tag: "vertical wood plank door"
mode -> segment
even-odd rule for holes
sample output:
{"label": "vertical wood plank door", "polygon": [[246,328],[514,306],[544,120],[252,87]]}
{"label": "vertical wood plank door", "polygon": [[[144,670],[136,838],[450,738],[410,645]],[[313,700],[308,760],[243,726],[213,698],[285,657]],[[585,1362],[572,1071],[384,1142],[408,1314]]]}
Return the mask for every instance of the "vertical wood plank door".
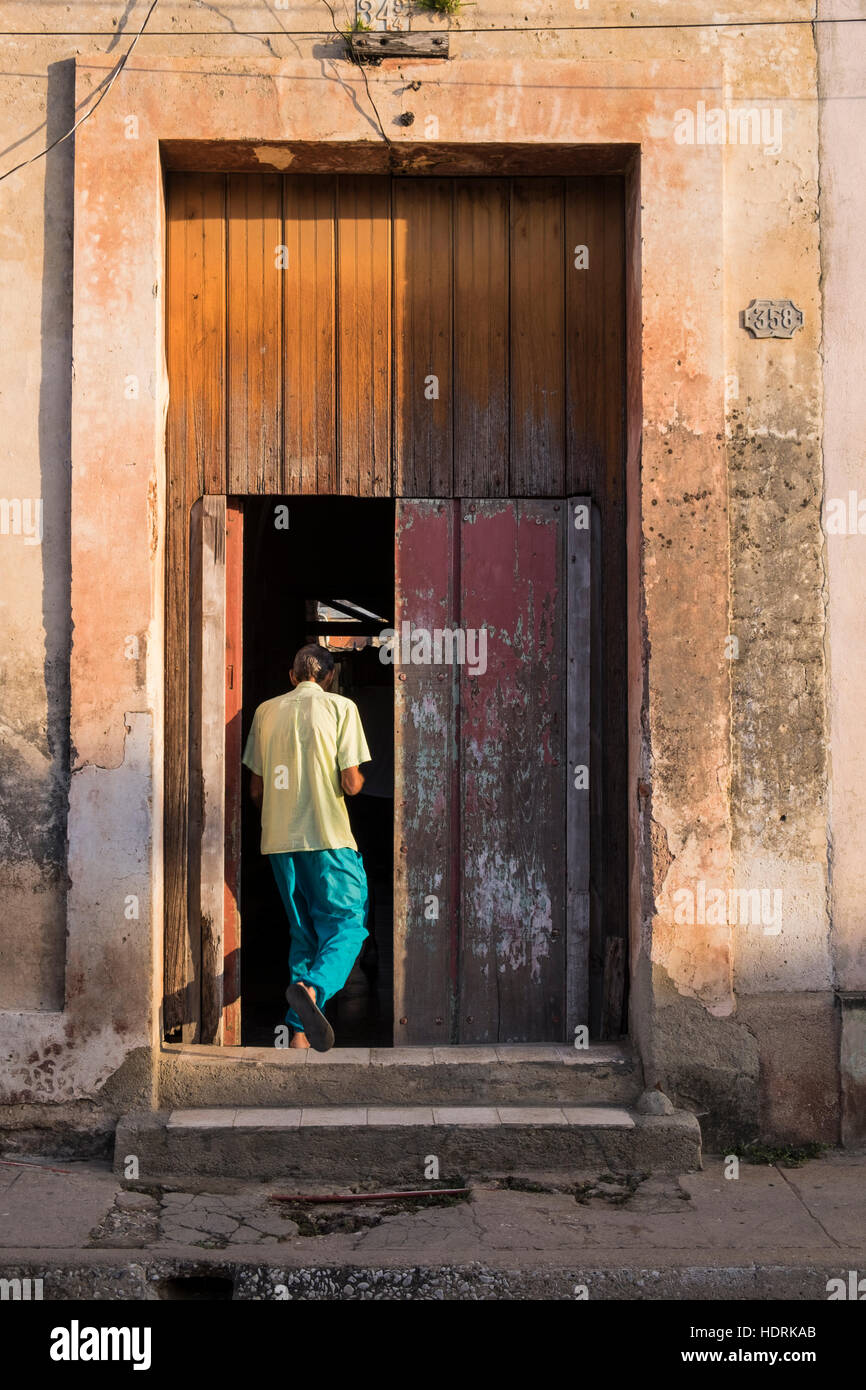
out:
{"label": "vertical wood plank door", "polygon": [[565,1039],[572,1042],[576,1028],[590,1025],[589,985],[591,860],[591,798],[595,783],[602,775],[600,762],[592,744],[591,717],[593,643],[592,622],[594,526],[591,499],[587,497],[570,497],[565,508],[566,727],[565,732],[566,777],[566,950]]}
{"label": "vertical wood plank door", "polygon": [[336,264],[336,290],[338,309],[337,353],[338,357],[337,426],[340,490],[348,495],[387,496],[391,491],[391,377],[392,355],[391,326],[391,190],[389,180],[374,176],[343,176],[338,180],[336,218],[337,257]]}
{"label": "vertical wood plank door", "polygon": [[193,506],[191,541],[190,655],[189,862],[189,916],[197,925],[201,946],[201,1018],[199,1042],[222,1042],[222,971],[224,916],[225,780],[226,522],[226,497],[211,495],[200,498]]}
{"label": "vertical wood plank door", "polygon": [[508,491],[509,416],[509,185],[507,180],[463,179],[455,181],[453,245],[454,265],[454,491],[457,496],[503,496]]}
{"label": "vertical wood plank door", "polygon": [[164,1023],[165,1035],[187,1043],[201,1038],[201,943],[199,914],[191,911],[188,866],[190,706],[190,592],[194,577],[190,551],[192,508],[204,492],[225,492],[226,438],[226,193],[224,176],[208,174],[191,178],[171,174],[167,187],[167,308],[166,349],[170,394],[167,424],[166,569],[165,615],[166,645],[164,814],[165,864]]}
{"label": "vertical wood plank door", "polygon": [[191,521],[189,821],[187,830],[189,918],[196,925],[201,943],[200,993],[201,1011],[197,1041],[237,1046],[241,1040],[239,887],[241,804],[242,574],[242,507],[220,495],[206,495],[194,503]]}
{"label": "vertical wood plank door", "polygon": [[[165,627],[165,1036],[172,1041],[240,1042],[238,802],[242,505],[243,495],[389,497],[397,499],[397,626],[487,635],[487,669],[417,662],[400,647],[396,681],[395,1040],[403,1043],[567,1040],[583,1021],[602,1032],[602,980],[609,940],[626,932],[628,871],[627,644],[625,513],[625,196],[620,177],[511,176],[498,169],[494,177],[170,172],[166,184],[168,377]],[[218,747],[223,758],[222,836],[207,819]],[[222,639],[202,619],[207,585],[223,584]],[[223,554],[202,549],[221,505]],[[200,702],[201,680],[219,683],[217,712]],[[573,529],[573,508],[587,501],[592,532]],[[574,780],[582,766],[590,767],[590,796]]]}
{"label": "vertical wood plank door", "polygon": [[335,181],[333,177],[297,176],[284,179],[284,231],[285,263],[280,272],[283,288],[283,491],[328,494],[338,492],[336,432],[336,366]]}
{"label": "vertical wood plank door", "polygon": [[395,454],[398,490],[426,496],[448,496],[452,489],[452,224],[452,184],[450,180],[396,179],[393,192],[395,377]]}
{"label": "vertical wood plank door", "polygon": [[[552,1041],[564,1037],[566,968],[565,719],[565,597],[563,579],[563,503],[532,499],[520,501],[478,501],[462,506],[460,624],[466,635],[467,660],[460,671],[461,835],[463,840],[460,935],[459,1039],[467,1043]],[[470,665],[468,654],[485,657]]]}
{"label": "vertical wood plank door", "polygon": [[241,935],[240,890],[242,810],[242,782],[243,602],[243,504],[236,499],[228,499],[226,504],[225,647],[224,745],[225,767],[224,886],[224,914],[222,959],[217,964],[221,979],[222,1039],[225,1045],[238,1046],[241,1042]]}
{"label": "vertical wood plank door", "polygon": [[226,274],[228,343],[228,448],[226,492],[274,493],[280,490],[281,431],[280,426],[282,286],[281,271],[275,263],[275,249],[282,240],[281,180],[277,174],[254,179],[235,174],[227,179],[227,270]]}
{"label": "vertical wood plank door", "polygon": [[565,429],[563,179],[514,179],[512,183],[510,248],[511,430],[510,492],[516,495],[537,494],[558,495],[563,492]]}
{"label": "vertical wood plank door", "polygon": [[572,1039],[576,1025],[586,1024],[589,934],[589,804],[586,778],[574,776],[578,765],[589,764],[590,599],[590,531],[574,521],[586,499],[404,500],[398,504],[397,546],[396,781],[395,1041],[406,1043],[558,1042]]}
{"label": "vertical wood plank door", "polygon": [[[459,823],[456,799],[456,691],[454,670],[412,659],[415,635],[453,627],[455,609],[455,514],[452,500],[403,500],[396,507],[395,677],[394,980],[394,1038],[396,1044],[451,1043],[456,993],[456,939],[459,899]],[[422,655],[416,642],[414,656]]]}

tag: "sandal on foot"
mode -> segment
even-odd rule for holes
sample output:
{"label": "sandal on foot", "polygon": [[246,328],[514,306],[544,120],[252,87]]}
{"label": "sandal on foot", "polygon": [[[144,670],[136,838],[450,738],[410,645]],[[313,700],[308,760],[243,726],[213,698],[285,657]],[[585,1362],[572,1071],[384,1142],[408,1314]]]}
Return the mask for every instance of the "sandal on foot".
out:
{"label": "sandal on foot", "polygon": [[293,983],[286,989],[286,998],[289,1005],[302,1021],[305,1034],[312,1048],[320,1052],[325,1052],[333,1046],[335,1038],[331,1025],[301,983]]}

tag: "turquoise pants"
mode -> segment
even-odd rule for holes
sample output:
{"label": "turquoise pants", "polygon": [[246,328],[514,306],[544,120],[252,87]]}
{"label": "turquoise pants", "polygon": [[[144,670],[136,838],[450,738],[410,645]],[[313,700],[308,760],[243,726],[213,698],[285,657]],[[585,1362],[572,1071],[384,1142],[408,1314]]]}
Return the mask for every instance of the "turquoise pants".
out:
{"label": "turquoise pants", "polygon": [[[276,853],[269,856],[278,887],[290,924],[289,966],[292,983],[301,982],[315,987],[319,1009],[344,986],[367,935],[368,888],[362,857],[355,849],[340,849]],[[285,1021],[297,1031],[304,1031],[300,1020],[290,1008]]]}

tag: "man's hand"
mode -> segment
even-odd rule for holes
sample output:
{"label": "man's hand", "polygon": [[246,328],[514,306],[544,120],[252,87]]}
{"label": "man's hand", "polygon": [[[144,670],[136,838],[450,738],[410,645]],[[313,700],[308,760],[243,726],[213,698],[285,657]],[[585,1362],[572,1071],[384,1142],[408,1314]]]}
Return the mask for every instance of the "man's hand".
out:
{"label": "man's hand", "polygon": [[263,777],[252,772],[250,782],[250,795],[252,800],[257,807],[261,810],[263,797]]}
{"label": "man's hand", "polygon": [[341,785],[346,795],[353,796],[360,792],[364,784],[364,777],[360,772],[358,766],[344,769],[341,773]]}

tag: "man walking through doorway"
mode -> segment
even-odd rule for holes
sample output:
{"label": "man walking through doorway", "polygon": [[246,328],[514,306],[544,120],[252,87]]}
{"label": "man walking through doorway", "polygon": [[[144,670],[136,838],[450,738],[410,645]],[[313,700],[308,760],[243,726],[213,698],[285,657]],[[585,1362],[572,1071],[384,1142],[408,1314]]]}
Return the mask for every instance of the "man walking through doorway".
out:
{"label": "man walking through doorway", "polygon": [[365,782],[358,765],[371,759],[357,706],[349,699],[329,692],[334,678],[334,660],[327,648],[310,644],[296,652],[291,673],[292,691],[262,703],[256,710],[242,760],[252,773],[250,795],[262,813],[261,853],[268,854],[290,925],[288,1005],[286,1021],[293,1029],[290,1046],[326,1051],[334,1044],[334,1033],[321,1009],[344,986],[365,939],[368,892],[364,865],[350,826],[344,795],[357,795]]}

